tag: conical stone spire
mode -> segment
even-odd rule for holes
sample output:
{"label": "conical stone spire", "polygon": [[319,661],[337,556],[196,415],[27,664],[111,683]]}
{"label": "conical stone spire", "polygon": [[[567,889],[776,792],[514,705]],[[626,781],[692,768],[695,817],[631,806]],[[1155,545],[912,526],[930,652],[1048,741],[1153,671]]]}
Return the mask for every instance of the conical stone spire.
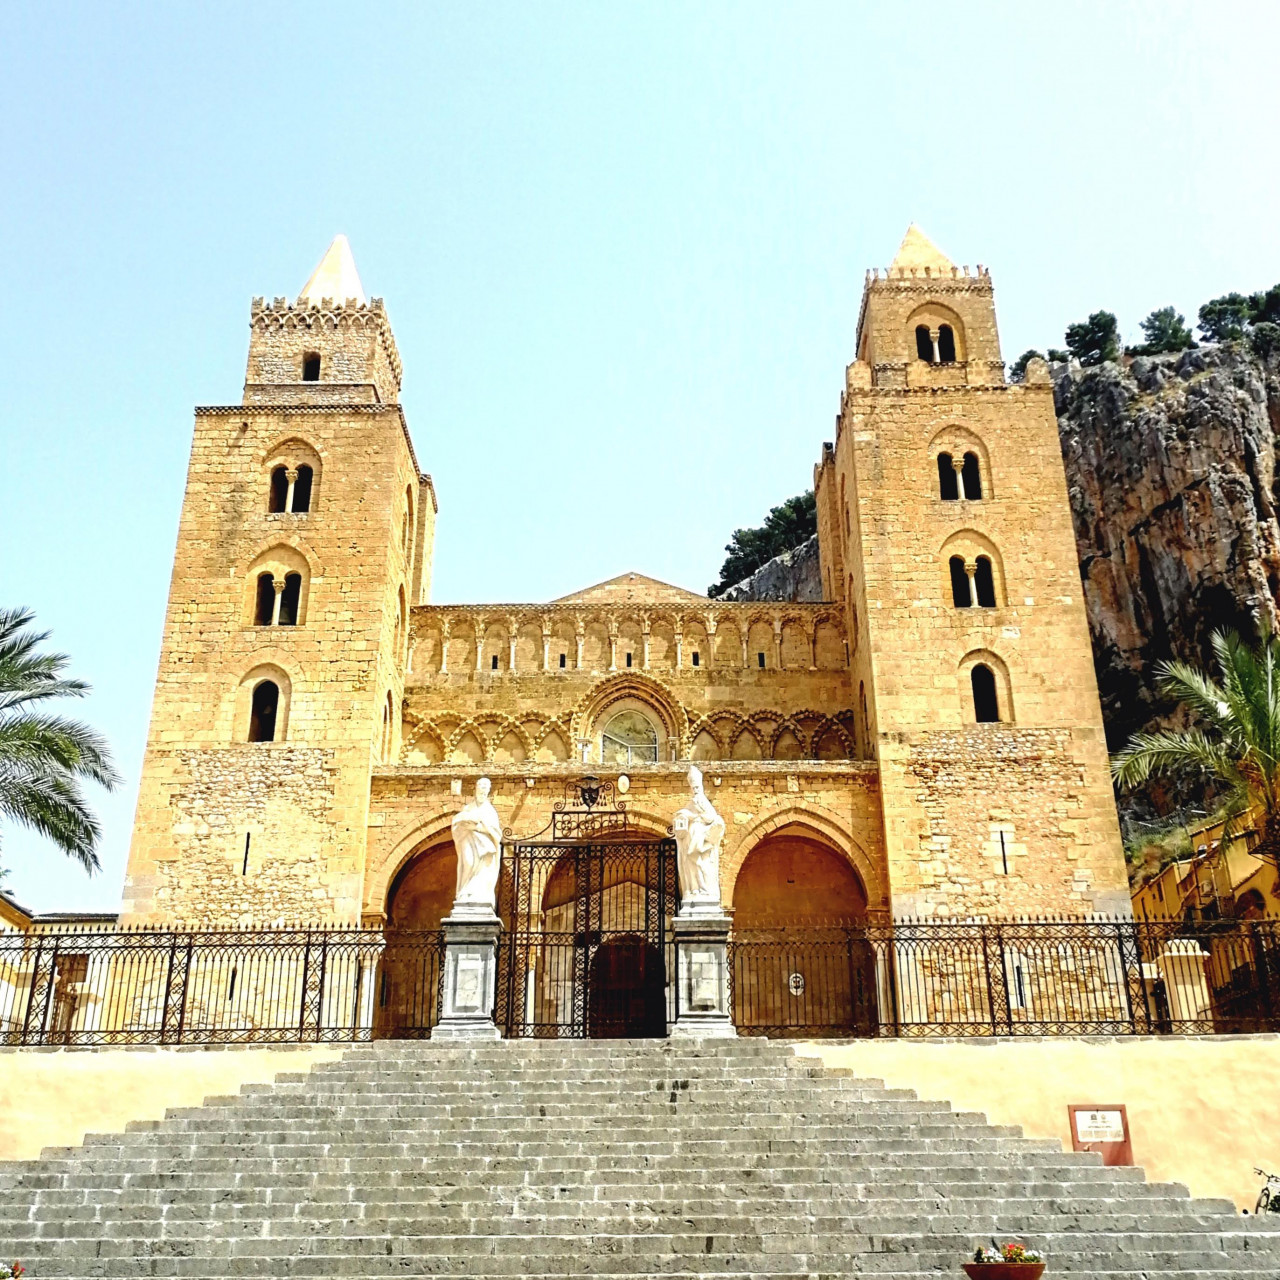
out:
{"label": "conical stone spire", "polygon": [[317,267],[303,288],[298,298],[298,303],[320,303],[323,298],[328,298],[340,303],[354,297],[362,305],[367,301],[347,238],[344,234],[337,234]]}
{"label": "conical stone spire", "polygon": [[935,271],[950,272],[955,265],[920,229],[915,223],[910,224],[889,270],[904,269],[908,271],[929,268]]}

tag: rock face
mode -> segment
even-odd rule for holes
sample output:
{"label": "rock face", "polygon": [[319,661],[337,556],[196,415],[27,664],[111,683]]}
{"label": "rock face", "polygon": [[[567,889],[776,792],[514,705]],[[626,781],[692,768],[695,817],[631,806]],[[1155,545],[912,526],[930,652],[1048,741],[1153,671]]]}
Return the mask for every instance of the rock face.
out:
{"label": "rock face", "polygon": [[1250,634],[1263,619],[1275,626],[1280,585],[1280,528],[1277,524],[1275,434],[1280,425],[1280,364],[1258,359],[1243,344],[1227,344],[1135,360],[1127,370],[1110,363],[1091,369],[1054,365],[1056,407],[1109,746],[1119,748],[1133,731],[1171,723],[1175,710],[1156,692],[1154,666],[1166,658],[1211,664],[1209,637],[1216,628],[1233,628]]}
{"label": "rock face", "polygon": [[752,575],[726,590],[719,598],[727,602],[760,601],[791,602],[819,602],[823,600],[818,539],[815,535],[801,545],[768,561]]}

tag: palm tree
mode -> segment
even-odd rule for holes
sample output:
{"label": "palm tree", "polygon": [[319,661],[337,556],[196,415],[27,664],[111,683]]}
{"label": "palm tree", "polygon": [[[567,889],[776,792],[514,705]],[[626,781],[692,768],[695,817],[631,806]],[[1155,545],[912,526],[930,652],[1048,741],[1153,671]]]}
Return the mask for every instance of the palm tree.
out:
{"label": "palm tree", "polygon": [[1157,670],[1160,690],[1179,699],[1201,723],[1202,727],[1137,734],[1112,759],[1112,773],[1119,786],[1131,790],[1155,774],[1181,771],[1189,767],[1222,784],[1225,794],[1219,816],[1224,822],[1222,846],[1253,820],[1259,825],[1259,838],[1251,852],[1258,857],[1280,865],[1280,640],[1267,633],[1255,648],[1244,642],[1236,633],[1214,632],[1211,641],[1219,672],[1217,681],[1186,663],[1165,661]]}
{"label": "palm tree", "polygon": [[81,791],[80,779],[90,779],[111,790],[120,782],[106,743],[97,733],[82,724],[45,712],[41,704],[57,697],[83,697],[90,689],[84,681],[60,678],[68,656],[36,652],[50,634],[24,631],[34,616],[29,609],[0,609],[0,815],[42,834],[91,873],[100,868],[96,850],[101,830]]}

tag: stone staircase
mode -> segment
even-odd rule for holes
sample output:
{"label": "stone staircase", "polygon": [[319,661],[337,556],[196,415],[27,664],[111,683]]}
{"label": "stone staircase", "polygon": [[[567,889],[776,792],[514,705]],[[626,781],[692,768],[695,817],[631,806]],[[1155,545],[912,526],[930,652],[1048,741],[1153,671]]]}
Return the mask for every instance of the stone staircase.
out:
{"label": "stone staircase", "polygon": [[503,1042],[473,1046],[388,1041],[353,1047],[341,1059],[130,1127],[124,1135],[91,1135],[82,1147],[49,1149],[41,1159],[0,1165],[0,1252],[23,1258],[31,1277],[531,1277],[884,1277],[956,1276],[975,1243],[1013,1236],[1048,1251],[1050,1280],[1061,1274],[1105,1278],[1280,1276],[1280,1235],[1221,1201],[1192,1201],[1182,1187],[1146,1184],[1140,1169],[1104,1169],[1093,1155],[1062,1153],[1057,1142],[1029,1140],[974,1115],[798,1059],[784,1044],[742,1041]]}

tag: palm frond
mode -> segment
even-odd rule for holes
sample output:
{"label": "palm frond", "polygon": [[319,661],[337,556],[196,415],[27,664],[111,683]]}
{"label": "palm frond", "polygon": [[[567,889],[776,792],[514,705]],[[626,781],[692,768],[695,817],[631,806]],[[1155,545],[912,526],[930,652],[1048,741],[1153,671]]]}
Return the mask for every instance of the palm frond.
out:
{"label": "palm frond", "polygon": [[1112,775],[1120,786],[1127,788],[1137,786],[1155,774],[1191,766],[1233,785],[1242,781],[1236,762],[1223,744],[1214,742],[1202,730],[1186,730],[1134,734],[1128,745],[1112,758]]}
{"label": "palm frond", "polygon": [[78,861],[91,873],[101,869],[96,850],[101,830],[74,780],[59,774],[34,772],[4,778],[0,787],[0,814],[49,839],[65,853]]}

